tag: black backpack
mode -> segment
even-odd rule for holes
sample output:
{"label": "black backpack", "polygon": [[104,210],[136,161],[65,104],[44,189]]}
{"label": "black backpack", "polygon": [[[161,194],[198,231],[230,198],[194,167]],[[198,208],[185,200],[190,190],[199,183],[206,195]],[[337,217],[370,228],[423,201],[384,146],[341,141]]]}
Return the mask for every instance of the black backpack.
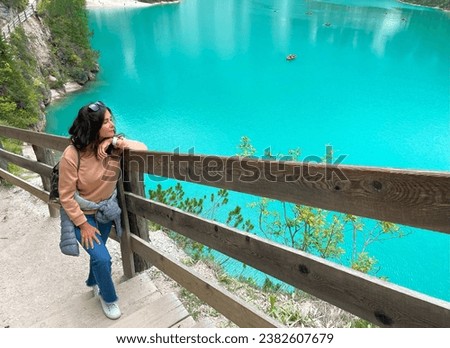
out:
{"label": "black backpack", "polygon": [[[50,179],[50,187],[49,198],[49,202],[54,203],[59,203],[59,191],[58,187],[59,181],[59,161],[53,168],[52,173]],[[77,172],[78,172],[80,165],[80,154],[78,149],[77,148],[78,159]]]}

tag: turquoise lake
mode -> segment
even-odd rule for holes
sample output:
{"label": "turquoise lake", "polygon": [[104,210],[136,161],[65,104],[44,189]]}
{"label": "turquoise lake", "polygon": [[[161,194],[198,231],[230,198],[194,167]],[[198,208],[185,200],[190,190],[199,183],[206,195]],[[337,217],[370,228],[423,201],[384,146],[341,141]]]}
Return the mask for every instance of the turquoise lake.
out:
{"label": "turquoise lake", "polygon": [[[301,148],[300,160],[313,156],[324,157],[326,145],[332,145],[335,157],[346,156],[342,164],[440,171],[450,171],[450,42],[450,14],[437,10],[407,5],[391,0],[308,1],[292,0],[183,0],[178,4],[132,9],[89,9],[89,21],[93,33],[92,44],[100,53],[100,71],[95,82],[51,106],[47,115],[47,132],[65,135],[79,108],[90,101],[102,100],[113,109],[118,130],[128,137],[141,140],[152,150],[191,152],[200,154],[236,155],[241,136],[248,136],[260,157],[268,147],[273,154],[286,153],[291,149]],[[379,260],[375,276],[385,276],[394,283],[450,302],[450,235],[404,227],[409,236],[373,244],[368,251]],[[232,199],[252,216],[245,203],[257,201],[255,197],[232,194]],[[230,264],[226,269],[232,274],[241,274],[241,264]],[[211,190],[193,185],[187,189],[191,194]],[[286,62],[286,56],[292,53],[298,58]],[[154,187],[155,182],[148,180],[146,189]]]}

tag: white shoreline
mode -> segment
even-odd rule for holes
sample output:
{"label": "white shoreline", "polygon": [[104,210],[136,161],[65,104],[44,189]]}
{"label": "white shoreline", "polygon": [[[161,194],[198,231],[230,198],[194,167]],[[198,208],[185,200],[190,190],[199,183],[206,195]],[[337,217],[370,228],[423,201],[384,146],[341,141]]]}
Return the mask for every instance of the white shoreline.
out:
{"label": "white shoreline", "polygon": [[146,3],[135,0],[86,0],[86,8],[135,8],[146,7],[158,5],[175,3],[179,3],[181,1],[162,1],[154,3]]}

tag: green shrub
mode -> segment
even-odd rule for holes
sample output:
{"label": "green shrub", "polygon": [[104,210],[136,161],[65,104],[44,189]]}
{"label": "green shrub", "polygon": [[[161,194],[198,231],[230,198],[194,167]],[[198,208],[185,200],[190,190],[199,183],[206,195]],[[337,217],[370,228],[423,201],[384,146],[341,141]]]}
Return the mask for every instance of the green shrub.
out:
{"label": "green shrub", "polygon": [[28,4],[28,0],[1,0],[0,3],[2,3],[7,6],[7,7],[15,10],[19,12],[24,10],[27,6]]}

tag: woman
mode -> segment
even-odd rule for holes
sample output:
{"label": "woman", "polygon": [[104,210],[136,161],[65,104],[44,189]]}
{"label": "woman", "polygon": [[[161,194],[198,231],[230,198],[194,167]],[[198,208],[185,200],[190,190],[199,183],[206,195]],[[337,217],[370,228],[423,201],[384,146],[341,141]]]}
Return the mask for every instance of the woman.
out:
{"label": "woman", "polygon": [[[117,319],[122,315],[117,302],[118,300],[111,275],[111,258],[106,245],[113,221],[105,221],[104,216],[99,222],[99,206],[104,207],[106,203],[113,203],[120,215],[115,191],[120,169],[119,161],[121,152],[125,149],[146,150],[146,144],[129,140],[117,135],[113,121],[111,109],[98,100],[81,108],[69,131],[71,143],[65,150],[60,161],[59,194],[62,207],[61,223],[63,227],[63,217],[69,218],[75,230],[76,238],[90,256],[90,267],[89,274],[86,284],[93,288],[95,296],[99,297],[105,315],[111,319]],[[115,227],[120,230],[120,225]]]}

